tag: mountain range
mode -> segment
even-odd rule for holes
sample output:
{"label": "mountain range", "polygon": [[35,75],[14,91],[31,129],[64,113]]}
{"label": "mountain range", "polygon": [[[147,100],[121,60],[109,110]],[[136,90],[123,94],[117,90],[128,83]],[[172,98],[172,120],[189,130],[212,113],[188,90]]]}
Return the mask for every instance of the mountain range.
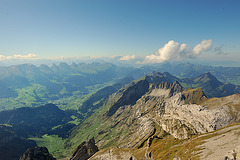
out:
{"label": "mountain range", "polygon": [[[29,107],[54,102],[55,104],[59,104],[64,108],[70,106],[65,106],[66,102],[77,98],[86,96],[99,89],[105,86],[113,83],[117,81],[127,73],[129,72],[126,68],[118,67],[114,65],[109,63],[105,64],[95,63],[87,64],[83,63],[77,64],[73,63],[72,66],[62,62],[58,65],[53,64],[51,67],[43,64],[38,67],[31,64],[15,65],[17,66],[0,67],[0,84],[1,88],[0,93],[0,110],[5,110],[22,107]],[[73,104],[70,108],[76,107],[76,104]]]}
{"label": "mountain range", "polygon": [[[53,66],[42,65],[38,67],[28,64],[1,68],[0,73],[1,94],[0,105],[1,109],[0,116],[0,123],[3,129],[0,130],[0,135],[13,135],[22,140],[14,146],[20,146],[19,151],[14,155],[20,157],[29,145],[45,146],[54,157],[58,159],[73,157],[77,159],[83,151],[89,159],[173,159],[178,160],[187,159],[223,159],[225,155],[228,157],[240,155],[237,151],[240,144],[232,140],[230,135],[238,139],[239,125],[240,87],[237,82],[240,71],[235,68],[229,68],[223,67],[220,73],[219,67],[185,64],[164,64],[157,66],[145,66],[140,68],[126,67],[121,67],[111,64],[94,63],[90,64],[74,64],[61,63]],[[219,136],[223,136],[234,144],[230,146],[223,144],[222,154],[216,155],[215,151],[203,140],[207,139],[215,145],[223,141]],[[45,148],[35,148],[28,149],[23,157],[27,157],[28,153],[43,151],[43,154],[48,153]],[[95,147],[94,151],[89,154],[84,151],[85,143],[87,150],[92,150],[91,146]],[[230,72],[223,75],[218,81],[221,72],[226,71]],[[207,151],[206,147],[211,148],[212,152]],[[230,75],[234,75],[228,82]],[[20,143],[26,144],[21,147]],[[74,149],[74,155],[71,154]]]}
{"label": "mountain range", "polygon": [[[143,66],[139,68],[129,67],[122,67],[109,63],[99,63],[97,62],[88,64],[82,63],[77,64],[75,63],[69,64],[62,62],[57,65],[55,64],[50,66],[42,64],[38,67],[31,64],[26,64],[10,66],[4,66],[0,67],[0,110],[6,110],[16,108],[37,106],[42,104],[51,103],[56,104],[63,109],[73,109],[77,110],[82,103],[93,93],[106,86],[111,85],[123,79],[129,78],[135,80],[153,72],[167,72],[176,77],[181,79],[186,78],[194,78],[206,73],[210,73],[223,83],[231,83],[235,85],[240,85],[240,67],[216,67],[186,63],[164,63],[159,65]],[[228,88],[235,88],[229,84]],[[210,96],[216,96],[218,95],[210,94]],[[194,84],[190,85],[195,88]],[[190,82],[195,83],[197,82]]]}

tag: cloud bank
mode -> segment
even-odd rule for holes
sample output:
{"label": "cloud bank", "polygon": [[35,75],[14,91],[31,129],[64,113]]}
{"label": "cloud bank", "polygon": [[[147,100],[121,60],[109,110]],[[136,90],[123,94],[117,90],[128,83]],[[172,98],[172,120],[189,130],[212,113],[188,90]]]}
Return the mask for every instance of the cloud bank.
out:
{"label": "cloud bank", "polygon": [[145,63],[159,63],[170,60],[182,60],[188,58],[193,58],[198,56],[203,52],[208,50],[212,48],[212,40],[210,39],[208,40],[204,40],[199,44],[198,44],[193,48],[188,47],[187,44],[179,44],[178,42],[174,42],[173,40],[170,41],[161,48],[154,54],[149,55],[145,57],[144,62]]}
{"label": "cloud bank", "polygon": [[18,59],[22,59],[29,60],[36,59],[38,56],[34,54],[30,54],[26,55],[18,55],[8,56],[0,55],[0,60],[5,60]]}
{"label": "cloud bank", "polygon": [[123,56],[118,60],[124,61],[128,61],[137,59],[136,58],[136,56],[134,55],[125,55],[127,56]]}

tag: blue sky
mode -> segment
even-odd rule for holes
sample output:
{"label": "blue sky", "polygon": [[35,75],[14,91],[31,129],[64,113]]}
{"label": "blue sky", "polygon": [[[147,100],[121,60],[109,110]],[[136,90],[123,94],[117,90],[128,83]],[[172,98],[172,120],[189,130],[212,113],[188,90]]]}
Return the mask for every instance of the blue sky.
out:
{"label": "blue sky", "polygon": [[143,56],[152,55],[171,40],[180,44],[187,44],[188,47],[193,48],[204,40],[212,39],[212,44],[211,49],[206,50],[199,55],[200,58],[207,58],[227,60],[240,60],[240,1],[236,0],[167,0],[66,0],[0,0],[0,55],[5,56],[35,54],[40,57],[79,56],[124,56],[128,55]]}

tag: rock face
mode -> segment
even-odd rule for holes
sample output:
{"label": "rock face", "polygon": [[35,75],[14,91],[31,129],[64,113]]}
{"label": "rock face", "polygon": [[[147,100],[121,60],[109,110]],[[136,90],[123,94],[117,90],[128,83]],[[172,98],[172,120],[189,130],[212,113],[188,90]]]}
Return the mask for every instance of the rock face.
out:
{"label": "rock face", "polygon": [[72,160],[86,160],[88,159],[98,151],[98,147],[95,145],[95,141],[94,138],[90,139],[89,141],[81,143],[73,152],[73,154],[71,158],[69,159]]}
{"label": "rock face", "polygon": [[[232,99],[239,99],[240,95],[234,95],[224,98],[224,100],[213,99],[208,99],[200,88],[184,90],[179,83],[175,81],[172,83],[165,82],[157,83],[149,83],[149,85],[145,85],[145,93],[134,103],[125,103],[126,98],[124,94],[119,100],[122,100],[120,105],[118,100],[113,106],[119,105],[118,109],[113,113],[109,119],[112,122],[106,121],[105,125],[115,122],[112,128],[118,128],[119,131],[125,125],[132,133],[127,136],[128,140],[124,143],[122,143],[125,138],[120,137],[114,141],[120,143],[119,147],[135,147],[143,140],[154,134],[154,124],[160,126],[168,133],[179,139],[189,138],[193,135],[214,131],[228,125],[239,121],[238,107],[237,106],[240,102]],[[215,105],[214,105],[213,102],[222,101]],[[105,143],[107,141],[101,141],[100,139],[99,143],[101,146],[101,142]],[[132,95],[136,95],[133,91]],[[204,102],[204,106],[200,104]],[[135,86],[133,87],[137,88],[139,87]],[[233,105],[230,108],[229,105]],[[211,107],[212,105],[216,107]]]}
{"label": "rock face", "polygon": [[45,147],[30,147],[20,158],[19,160],[56,160],[56,158],[55,158],[49,153],[47,148]]}

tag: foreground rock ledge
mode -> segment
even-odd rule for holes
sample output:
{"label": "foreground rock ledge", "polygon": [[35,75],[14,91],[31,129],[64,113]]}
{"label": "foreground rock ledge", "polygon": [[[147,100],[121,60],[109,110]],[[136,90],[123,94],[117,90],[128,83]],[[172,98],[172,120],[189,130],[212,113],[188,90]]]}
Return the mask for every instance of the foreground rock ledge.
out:
{"label": "foreground rock ledge", "polygon": [[51,155],[46,147],[30,147],[20,158],[19,160],[56,160],[56,158],[55,158]]}
{"label": "foreground rock ledge", "polygon": [[85,142],[85,141],[78,146],[73,152],[73,154],[71,158],[69,159],[72,160],[86,160],[96,153],[98,150],[99,152],[97,145],[96,147],[94,138],[91,138],[89,141]]}

